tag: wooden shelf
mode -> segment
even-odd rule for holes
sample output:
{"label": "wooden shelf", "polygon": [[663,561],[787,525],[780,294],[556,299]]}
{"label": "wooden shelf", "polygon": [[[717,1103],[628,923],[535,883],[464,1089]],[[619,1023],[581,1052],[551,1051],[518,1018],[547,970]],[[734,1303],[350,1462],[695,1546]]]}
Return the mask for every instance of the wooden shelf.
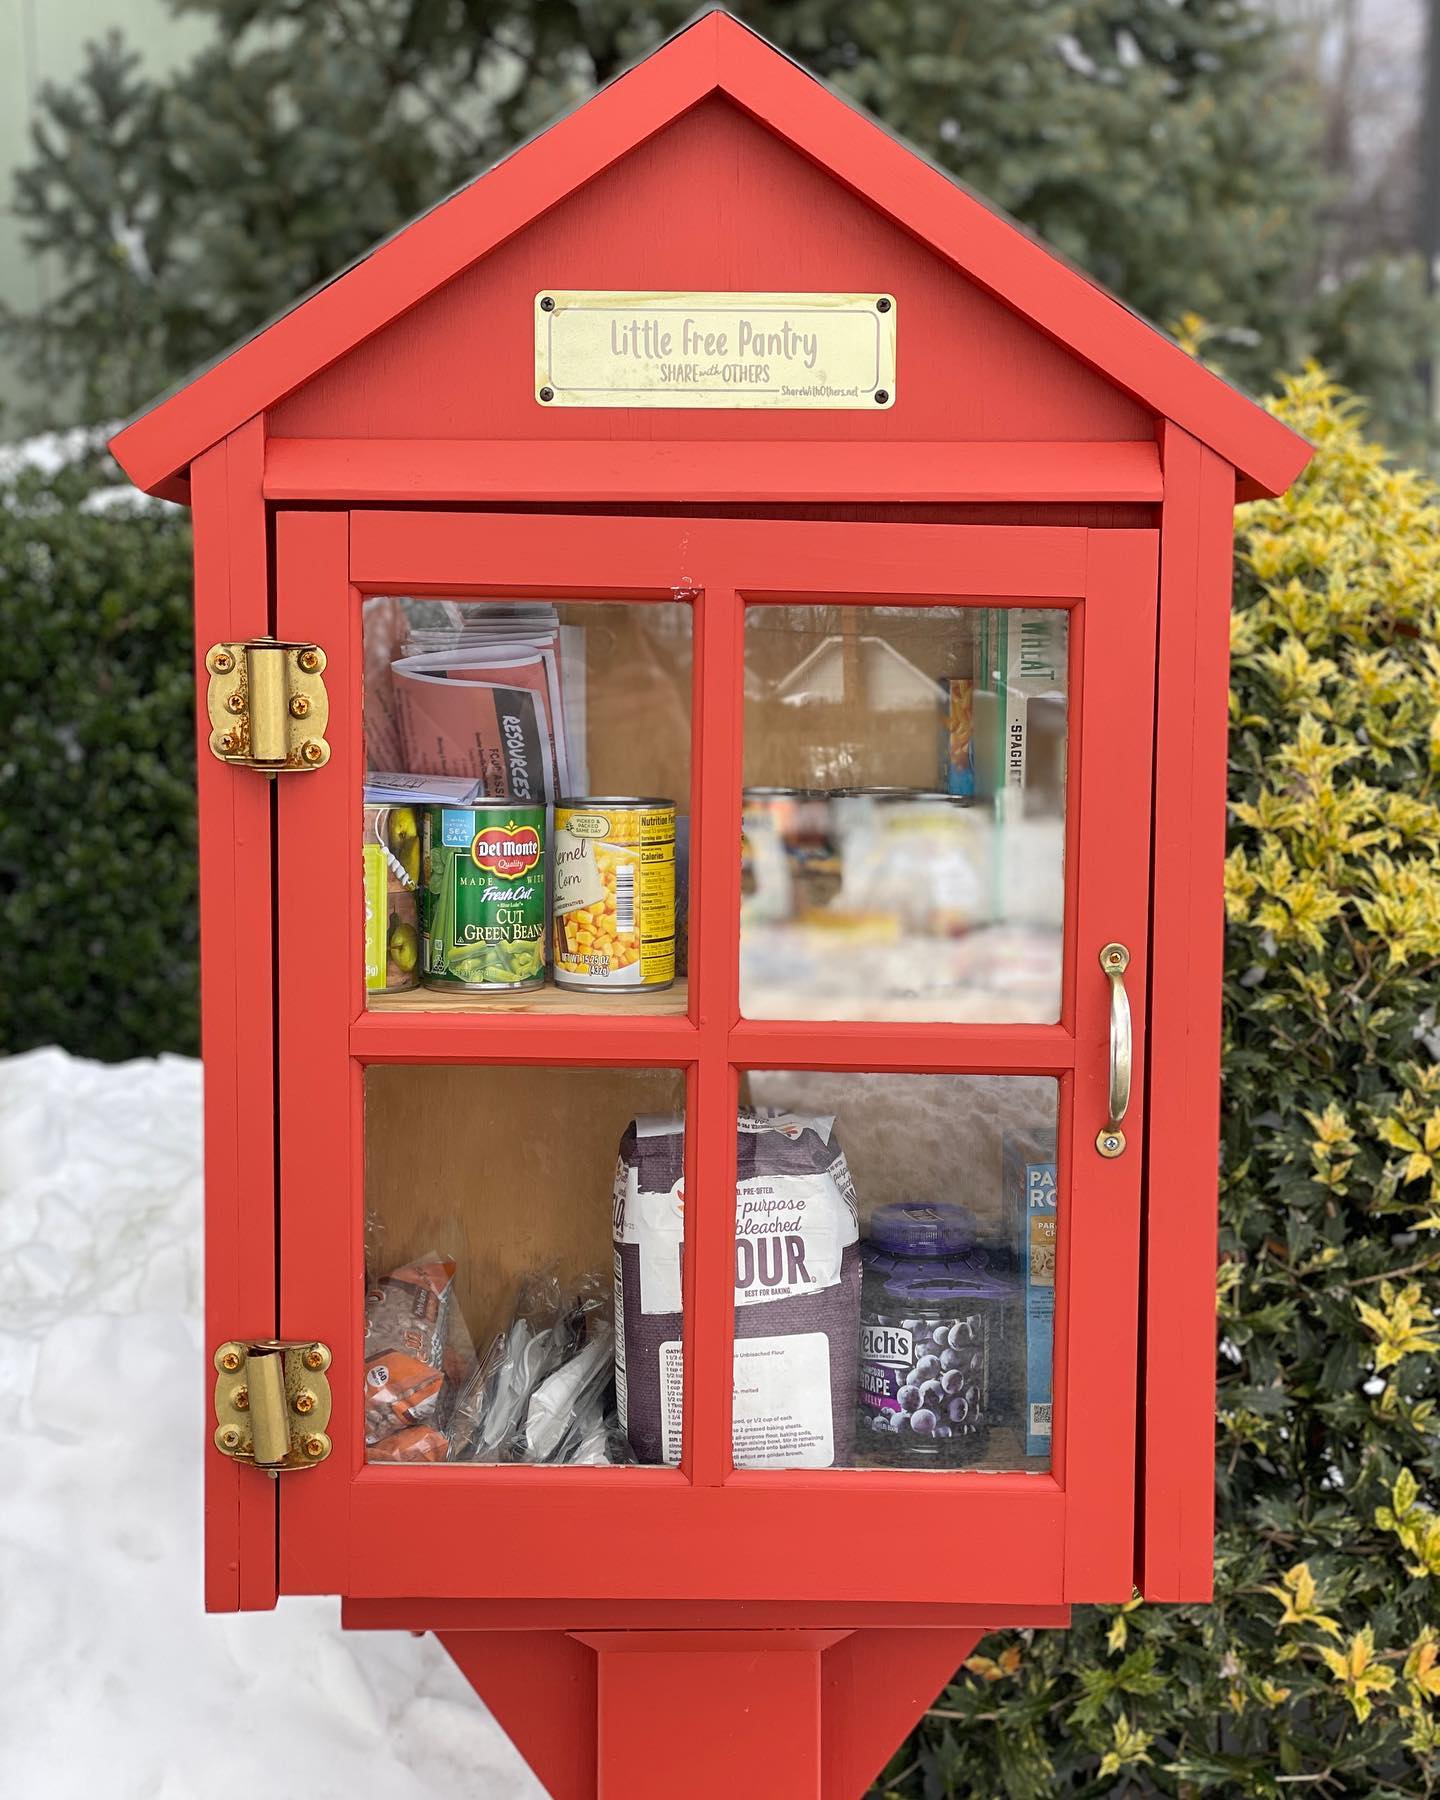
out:
{"label": "wooden shelf", "polygon": [[648,989],[581,991],[548,985],[509,995],[502,992],[450,992],[422,987],[406,991],[368,994],[367,1009],[371,1013],[412,1015],[430,1013],[450,1015],[568,1016],[593,1018],[599,1016],[682,1017],[688,1010],[688,981],[681,975],[668,989]]}

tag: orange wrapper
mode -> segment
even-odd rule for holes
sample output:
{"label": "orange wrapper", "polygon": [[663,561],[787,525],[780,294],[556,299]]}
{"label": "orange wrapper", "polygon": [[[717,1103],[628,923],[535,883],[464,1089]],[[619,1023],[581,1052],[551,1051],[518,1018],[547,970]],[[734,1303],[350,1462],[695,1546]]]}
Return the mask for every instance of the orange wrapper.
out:
{"label": "orange wrapper", "polygon": [[391,1434],[426,1422],[435,1411],[446,1379],[441,1370],[402,1351],[387,1351],[367,1360],[365,1382],[367,1442],[372,1444]]}
{"label": "orange wrapper", "polygon": [[438,1370],[443,1367],[446,1338],[446,1320],[456,1266],[453,1258],[429,1257],[407,1264],[382,1280],[367,1302],[366,1357],[371,1357],[383,1351],[404,1350]]}
{"label": "orange wrapper", "polygon": [[447,1461],[449,1446],[445,1433],[431,1427],[416,1427],[393,1433],[369,1448],[367,1455],[369,1461],[405,1463],[433,1463]]}
{"label": "orange wrapper", "polygon": [[452,1259],[433,1255],[413,1261],[380,1281],[367,1300],[365,1391],[366,1441],[372,1447],[394,1434],[420,1427],[432,1427],[445,1386],[446,1327],[456,1265]]}

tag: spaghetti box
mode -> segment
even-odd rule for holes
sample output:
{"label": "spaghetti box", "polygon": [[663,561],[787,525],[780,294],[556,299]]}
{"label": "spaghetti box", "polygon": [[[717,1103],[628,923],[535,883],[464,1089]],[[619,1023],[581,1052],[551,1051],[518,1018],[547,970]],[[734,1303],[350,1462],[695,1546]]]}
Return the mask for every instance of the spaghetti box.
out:
{"label": "spaghetti box", "polygon": [[1055,1146],[1053,1136],[1006,1135],[1003,1146],[1002,1177],[1007,1209],[1012,1220],[1023,1306],[1025,1357],[1021,1389],[1026,1456],[1047,1456],[1052,1444],[1052,1373],[1057,1227]]}

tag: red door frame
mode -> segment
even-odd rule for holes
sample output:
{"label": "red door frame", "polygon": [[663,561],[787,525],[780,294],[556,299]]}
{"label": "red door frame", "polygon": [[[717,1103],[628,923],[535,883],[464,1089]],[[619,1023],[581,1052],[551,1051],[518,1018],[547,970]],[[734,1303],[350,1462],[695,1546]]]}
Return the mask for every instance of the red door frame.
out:
{"label": "red door frame", "polygon": [[[201,1026],[204,1077],[205,1307],[207,1345],[273,1338],[277,1329],[274,1002],[272,990],[274,899],[272,885],[273,784],[219,762],[211,753],[206,656],[212,644],[263,636],[272,631],[266,510],[262,492],[265,452],[264,417],[256,417],[196,458],[191,471],[194,512],[195,636],[200,935],[203,953]],[[277,1487],[208,1445],[204,1460],[205,1603],[208,1611],[269,1609],[277,1599]],[[212,1431],[215,1370],[208,1356],[203,1363],[204,1416]]]}
{"label": "red door frame", "polygon": [[[1109,996],[1096,952],[1111,937],[1130,945],[1129,995],[1136,1031],[1133,1119],[1142,1119],[1157,542],[1155,531],[404,512],[281,511],[276,518],[277,634],[325,646],[332,758],[325,770],[278,784],[280,1332],[324,1337],[334,1348],[334,1453],[326,1465],[281,1483],[280,1589],[381,1601],[398,1598],[557,1603],[585,1606],[786,1602],[802,1627],[812,1610],[1005,1603],[1018,1609],[1129,1597],[1133,1576],[1141,1131],[1115,1162],[1093,1150],[1107,1095]],[[366,1014],[360,976],[361,600],[366,593],[525,594],[563,598],[693,599],[696,611],[690,1016],[682,1018]],[[743,603],[776,598],[833,602],[1036,604],[1072,607],[1066,979],[1061,1023],[1049,1026],[815,1024],[739,1020],[735,966]],[[1057,1286],[1054,1474],[946,1476],[953,1548],[908,1571],[853,1552],[888,1529],[930,1477],[872,1472],[732,1472],[729,1461],[735,1068],[762,1066],[1052,1074],[1060,1080],[1063,1214]],[[450,1062],[679,1066],[687,1076],[687,1192],[695,1196],[687,1238],[685,1459],[681,1469],[365,1468],[361,1430],[363,1079],[368,1062]],[[777,1580],[733,1553],[776,1532],[808,1543],[812,1554]]]}

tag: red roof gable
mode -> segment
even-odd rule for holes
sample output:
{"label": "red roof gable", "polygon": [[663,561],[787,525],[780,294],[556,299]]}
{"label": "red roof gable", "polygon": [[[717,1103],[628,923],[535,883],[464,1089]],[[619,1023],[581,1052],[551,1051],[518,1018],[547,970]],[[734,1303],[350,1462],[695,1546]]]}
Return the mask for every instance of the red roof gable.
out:
{"label": "red roof gable", "polygon": [[1309,460],[1309,446],[1267,412],[1188,356],[1168,338],[725,12],[707,13],[545,132],[408,226],[116,434],[111,450],[138,487],[174,498],[189,498],[183,481],[191,459],[331,365],[709,96],[721,95],[1041,332],[1155,414],[1172,420],[1235,467],[1244,495],[1281,493]]}

